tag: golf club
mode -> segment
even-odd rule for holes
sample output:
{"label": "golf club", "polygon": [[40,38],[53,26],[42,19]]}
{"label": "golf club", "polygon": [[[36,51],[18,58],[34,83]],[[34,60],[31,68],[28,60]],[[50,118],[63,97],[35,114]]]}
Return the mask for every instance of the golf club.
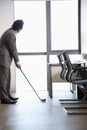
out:
{"label": "golf club", "polygon": [[47,100],[45,99],[41,99],[32,85],[24,73],[22,69],[20,69],[20,70],[24,76],[26,80],[27,80],[29,84],[32,88],[35,93],[40,100],[41,102],[45,102]]}

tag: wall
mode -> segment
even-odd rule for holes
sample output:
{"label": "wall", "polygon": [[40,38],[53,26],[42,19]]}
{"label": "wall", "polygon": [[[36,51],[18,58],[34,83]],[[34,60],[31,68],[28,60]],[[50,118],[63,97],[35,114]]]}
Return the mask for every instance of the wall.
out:
{"label": "wall", "polygon": [[[0,37],[2,33],[8,28],[12,25],[14,18],[14,8],[13,1],[9,0],[0,0]],[[11,70],[12,79],[11,80],[11,91],[15,91],[16,81],[15,74],[16,76],[16,71],[14,63],[12,63]]]}
{"label": "wall", "polygon": [[81,37],[82,49],[82,53],[87,53],[87,0],[81,0]]}
{"label": "wall", "polygon": [[13,1],[9,0],[0,0],[0,35],[1,35],[3,31],[10,27],[12,23],[14,18],[13,5]]}

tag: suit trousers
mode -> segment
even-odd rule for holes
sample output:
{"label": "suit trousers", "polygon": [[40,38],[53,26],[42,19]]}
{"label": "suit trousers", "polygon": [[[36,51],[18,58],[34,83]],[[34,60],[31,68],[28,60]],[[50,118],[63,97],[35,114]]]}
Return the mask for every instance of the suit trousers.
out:
{"label": "suit trousers", "polygon": [[9,99],[10,93],[10,83],[11,79],[10,68],[7,68],[3,66],[0,66],[0,100],[5,99]]}

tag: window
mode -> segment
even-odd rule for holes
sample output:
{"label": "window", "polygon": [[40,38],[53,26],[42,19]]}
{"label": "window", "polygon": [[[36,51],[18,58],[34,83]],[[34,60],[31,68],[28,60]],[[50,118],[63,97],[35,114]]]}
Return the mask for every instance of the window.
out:
{"label": "window", "polygon": [[16,37],[18,37],[17,39],[18,51],[21,52],[46,52],[46,12],[45,1],[16,1],[14,2],[15,10],[15,19],[19,19],[20,18],[24,20],[24,28],[21,33]]}
{"label": "window", "polygon": [[[24,28],[22,32],[17,36],[17,45],[18,51],[20,55],[20,58],[23,63],[26,67],[25,70],[31,70],[28,72],[31,72],[30,77],[32,77],[31,81],[35,80],[35,77],[38,76],[38,83],[40,83],[40,84],[36,86],[44,86],[46,89],[46,78],[48,81],[47,77],[49,77],[48,71],[46,67],[47,67],[47,63],[51,62],[52,63],[57,63],[58,61],[57,57],[55,56],[62,50],[67,50],[71,53],[79,53],[80,51],[80,3],[79,5],[80,1],[78,0],[37,0],[21,1],[17,0],[19,1],[14,1],[15,11],[15,19],[19,19],[20,18],[24,20]],[[39,71],[39,67],[40,68],[45,71],[43,73]],[[26,66],[25,61],[28,61],[27,66]],[[33,61],[38,61],[38,66],[36,62]],[[43,76],[42,80],[41,80],[42,74]],[[43,82],[41,84],[40,80],[41,81]],[[21,57],[21,53],[23,54]],[[23,55],[27,54],[26,55],[26,56]],[[24,61],[23,59],[24,57]],[[30,61],[30,65],[29,63]],[[35,72],[36,70],[36,74]],[[38,75],[37,74],[38,71]]]}
{"label": "window", "polygon": [[79,46],[78,41],[78,0],[60,0],[56,1],[51,1],[51,44],[52,42],[51,46],[51,50],[78,50]]}
{"label": "window", "polygon": [[[35,87],[35,89],[42,90],[46,90],[47,88],[47,79],[46,72],[47,74],[46,65],[46,54],[43,52],[46,52],[46,10],[45,1],[14,1],[15,13],[15,19],[23,19],[24,21],[24,27],[20,34],[17,35],[17,45],[18,51],[20,55],[19,56],[20,61],[22,65],[22,68],[26,74],[30,81]],[[16,71],[17,76],[16,80],[17,90],[31,90],[26,86],[28,85],[26,81],[19,72],[18,68]],[[22,56],[21,54],[22,52]],[[22,87],[19,87],[20,86]]]}

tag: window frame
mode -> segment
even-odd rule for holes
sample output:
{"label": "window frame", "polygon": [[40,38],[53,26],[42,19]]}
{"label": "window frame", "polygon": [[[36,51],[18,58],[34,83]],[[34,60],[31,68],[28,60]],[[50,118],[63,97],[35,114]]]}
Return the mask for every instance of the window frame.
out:
{"label": "window frame", "polygon": [[[47,1],[46,4],[47,8],[46,6],[47,12],[46,10],[47,14],[47,51],[48,55],[55,55],[65,50],[52,50],[51,47],[51,1]],[[69,54],[81,54],[81,0],[78,0],[78,49],[70,49],[65,51],[68,51]],[[49,63],[49,59],[48,57],[48,61]]]}

